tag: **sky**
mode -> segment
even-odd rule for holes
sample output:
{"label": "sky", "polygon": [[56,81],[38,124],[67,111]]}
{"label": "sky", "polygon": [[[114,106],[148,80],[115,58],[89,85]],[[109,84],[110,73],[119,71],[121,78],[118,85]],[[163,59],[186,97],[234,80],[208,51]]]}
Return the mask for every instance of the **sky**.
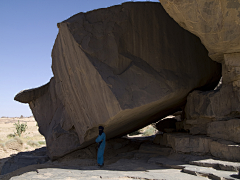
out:
{"label": "sky", "polygon": [[[22,114],[25,118],[33,115],[28,105],[14,101],[14,96],[22,90],[38,87],[47,83],[53,75],[51,68],[52,61],[51,58],[51,53],[54,42],[58,32],[57,24],[80,12],[86,12],[95,9],[108,7],[125,2],[129,0],[48,0],[1,0],[0,3],[0,117],[20,117]],[[157,0],[151,0],[154,2],[160,2]]]}

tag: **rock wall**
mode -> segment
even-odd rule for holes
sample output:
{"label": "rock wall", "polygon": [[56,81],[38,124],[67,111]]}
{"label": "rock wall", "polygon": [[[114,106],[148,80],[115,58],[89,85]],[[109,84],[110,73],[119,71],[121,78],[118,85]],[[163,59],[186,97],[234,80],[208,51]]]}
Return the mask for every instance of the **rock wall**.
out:
{"label": "rock wall", "polygon": [[[211,91],[194,91],[188,96],[185,111],[185,120],[181,124],[183,128],[193,135],[207,135],[213,143],[211,143],[211,150],[210,151],[212,155],[230,160],[240,161],[240,145],[239,137],[240,131],[240,50],[240,33],[239,28],[240,16],[240,0],[233,1],[229,0],[172,0],[174,1],[161,0],[161,3],[172,18],[181,26],[199,37],[204,45],[209,50],[209,56],[214,60],[222,63],[222,85]],[[226,154],[227,151],[229,155]]]}
{"label": "rock wall", "polygon": [[[98,133],[98,126],[103,125],[108,138],[121,136],[141,128],[164,117],[169,114],[174,112],[185,104],[188,93],[195,89],[208,90],[213,89],[217,84],[221,75],[221,68],[219,64],[211,60],[207,55],[207,51],[198,38],[180,27],[175,21],[171,19],[159,3],[125,3],[120,5],[78,14],[58,24],[59,32],[52,51],[52,68],[54,76],[47,86],[21,92],[14,99],[24,103],[28,102],[39,125],[40,131],[46,138],[48,154],[51,159],[55,159],[79,148],[85,147],[93,143]],[[32,97],[35,91],[40,92],[41,96]]]}
{"label": "rock wall", "polygon": [[207,134],[211,137],[216,137],[240,143],[238,137],[240,133],[240,88],[239,84],[240,80],[239,76],[240,72],[240,53],[235,53],[231,54],[224,54],[223,70],[222,75],[223,82],[222,86],[218,89],[204,92],[200,91],[195,91],[191,93],[188,97],[187,102],[185,109],[186,118],[185,122],[185,129],[189,129],[191,134]]}

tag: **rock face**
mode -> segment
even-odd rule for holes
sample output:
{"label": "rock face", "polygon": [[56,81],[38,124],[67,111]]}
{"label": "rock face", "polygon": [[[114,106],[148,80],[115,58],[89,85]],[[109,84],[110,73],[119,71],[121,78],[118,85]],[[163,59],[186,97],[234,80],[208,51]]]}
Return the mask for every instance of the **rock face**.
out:
{"label": "rock face", "polygon": [[[170,1],[166,0],[161,0],[161,3],[172,18],[180,24],[183,27],[199,37],[209,52],[209,56],[214,60],[222,63],[222,85],[215,90],[209,91],[194,91],[188,96],[185,111],[185,119],[182,123],[184,129],[195,135],[199,134],[206,135],[212,138],[217,138],[219,141],[213,140],[210,147],[212,155],[231,160],[240,160],[239,154],[240,154],[239,136],[240,132],[240,30],[240,0],[174,0]],[[229,152],[228,156],[225,152]]]}
{"label": "rock face", "polygon": [[230,140],[237,143],[240,143],[240,123],[239,119],[230,119],[232,120],[222,121],[215,121],[208,124],[207,130],[207,134],[208,136],[222,139],[226,140]]}
{"label": "rock face", "polygon": [[199,37],[209,52],[209,55],[213,60],[221,62],[224,54],[240,52],[240,0],[170,0],[160,0],[161,3],[169,15],[181,26]]}
{"label": "rock face", "polygon": [[240,144],[239,138],[240,130],[240,86],[239,84],[240,80],[239,76],[240,72],[240,53],[234,53],[232,54],[225,54],[223,63],[223,71],[222,75],[223,82],[222,86],[218,89],[204,92],[200,91],[194,91],[189,95],[187,99],[187,103],[185,109],[186,118],[184,122],[184,128],[190,131],[191,134],[206,134],[211,137],[220,138],[225,140],[229,140]]}
{"label": "rock face", "polygon": [[196,136],[190,135],[186,133],[165,133],[162,135],[158,134],[158,141],[160,145],[169,146],[167,147],[172,147],[175,152],[185,153],[189,154],[189,153],[201,155],[211,155],[216,157],[222,159],[230,161],[235,161],[239,162],[240,160],[240,145],[231,141],[222,140],[217,138],[212,138],[205,135],[200,135]]}
{"label": "rock face", "polygon": [[[52,52],[52,68],[54,76],[46,86],[21,92],[14,99],[29,104],[38,123],[40,132],[46,137],[48,154],[51,159],[56,159],[76,149],[85,147],[93,143],[98,133],[98,126],[103,125],[108,138],[125,135],[158,120],[175,111],[185,104],[188,93],[194,89],[209,90],[216,86],[221,76],[221,66],[209,58],[206,50],[198,38],[183,29],[169,17],[162,7],[160,3],[124,3],[124,4],[104,9],[100,9],[85,13],[80,13],[58,24],[59,30]],[[31,97],[34,93],[42,96]]]}

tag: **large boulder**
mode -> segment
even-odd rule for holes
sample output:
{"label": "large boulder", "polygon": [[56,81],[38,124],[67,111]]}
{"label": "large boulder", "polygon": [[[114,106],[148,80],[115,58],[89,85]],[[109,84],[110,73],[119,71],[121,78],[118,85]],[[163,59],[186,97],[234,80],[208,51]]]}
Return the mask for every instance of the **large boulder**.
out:
{"label": "large boulder", "polygon": [[[216,86],[221,76],[221,66],[209,58],[205,48],[197,37],[183,29],[165,12],[160,3],[134,3],[130,2],[111,7],[78,14],[58,24],[59,32],[52,51],[52,68],[54,76],[48,85],[31,90],[24,91],[18,94],[15,99],[21,102],[28,102],[38,123],[40,132],[46,137],[48,154],[51,159],[55,159],[76,149],[85,147],[93,143],[98,133],[98,126],[103,124],[108,139],[135,131],[176,111],[185,104],[188,93],[195,89],[209,90]],[[36,92],[37,96],[31,97]]]}
{"label": "large boulder", "polygon": [[223,55],[231,53],[240,52],[240,0],[160,0],[161,3],[169,15],[181,26],[187,30],[198,36],[209,52],[209,56],[214,60],[220,62],[223,60]]}

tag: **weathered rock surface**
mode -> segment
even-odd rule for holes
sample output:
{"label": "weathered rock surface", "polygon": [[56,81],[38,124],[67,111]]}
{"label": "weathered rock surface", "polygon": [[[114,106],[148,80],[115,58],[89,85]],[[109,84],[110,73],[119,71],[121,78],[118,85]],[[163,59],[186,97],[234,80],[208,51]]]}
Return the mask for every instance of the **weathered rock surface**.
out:
{"label": "weathered rock surface", "polygon": [[50,159],[49,158],[46,154],[46,147],[42,148],[41,148],[34,150],[36,151],[28,152],[23,152],[19,153],[16,155],[12,157],[7,161],[5,163],[1,171],[1,175],[3,175],[11,172],[23,167],[28,166],[34,164],[41,164],[46,162]]}
{"label": "weathered rock surface", "polygon": [[[221,74],[220,65],[209,58],[206,50],[198,38],[183,29],[169,17],[162,7],[160,3],[124,3],[124,4],[104,9],[95,10],[87,13],[80,13],[58,24],[59,30],[52,52],[52,67],[54,76],[48,85],[28,91],[24,91],[18,94],[15,99],[24,103],[28,102],[38,123],[40,132],[46,137],[49,157],[53,159],[60,157],[78,148],[86,147],[92,143],[97,135],[99,124],[104,125],[107,138],[121,136],[136,130],[156,121],[177,110],[186,102],[186,97],[189,92],[195,89],[209,90],[216,86]],[[37,93],[37,97],[31,97]]]}
{"label": "weathered rock surface", "polygon": [[[96,157],[96,143],[83,149],[78,150],[55,161],[51,161],[43,162],[46,155],[46,149],[42,148],[31,152],[20,153],[14,157],[11,157],[6,164],[5,170],[10,171],[15,170],[9,174],[0,175],[0,179],[4,180],[13,179],[22,179],[26,180],[31,179],[59,179],[59,175],[61,175],[61,179],[138,179],[181,179],[188,179],[192,180],[197,179],[206,179],[206,177],[216,179],[233,179],[238,178],[237,172],[240,166],[240,164],[236,163],[218,160],[214,160],[212,156],[198,156],[194,155],[173,153],[171,148],[168,148],[154,144],[147,138],[142,137],[145,141],[135,138],[126,137],[122,138],[112,139],[107,142],[105,157],[105,163],[104,167],[100,168],[97,166]],[[13,167],[21,167],[20,169],[16,170]],[[26,166],[30,161],[32,165]]]}
{"label": "weathered rock surface", "polygon": [[218,91],[195,91],[193,92],[188,96],[187,103],[185,110],[186,115],[186,119],[192,120],[197,119],[209,119],[222,120],[240,117],[240,98],[239,89],[232,86],[222,86],[222,88]]}
{"label": "weathered rock surface", "polygon": [[47,93],[49,87],[49,83],[46,84],[40,87],[26,90],[24,90],[17,94],[14,99],[15,100],[19,101],[23,103],[27,103],[37,99],[38,98]]}
{"label": "weathered rock surface", "polygon": [[[204,160],[192,161],[188,162],[180,161],[176,159],[172,159],[171,157],[155,157],[148,160],[149,163],[155,163],[161,166],[168,168],[178,169],[182,169],[182,172],[198,176],[200,176],[211,179],[238,179],[236,172],[237,164],[240,164],[238,163],[234,163],[214,160],[210,161],[215,163],[210,164],[208,159],[201,158]],[[223,166],[227,165],[229,168],[231,165],[232,169],[228,169],[227,171],[223,171],[218,169],[219,166],[224,167]],[[213,168],[218,168],[216,169]]]}
{"label": "weathered rock surface", "polygon": [[[193,91],[188,97],[185,109],[185,120],[177,125],[179,130],[182,126],[192,134],[204,134],[214,138],[221,138],[217,141],[213,141],[211,144],[211,149],[216,149],[211,152],[216,156],[224,156],[230,159],[235,147],[239,147],[239,144],[232,145],[231,151],[229,144],[234,142],[239,143],[239,138],[238,138],[240,131],[239,127],[240,119],[240,46],[240,17],[240,0],[170,0],[172,1],[162,0],[160,2],[172,18],[181,26],[199,37],[209,52],[209,56],[214,60],[222,63],[222,85],[218,87],[215,91],[201,92],[203,91]],[[229,150],[229,155],[224,153]],[[222,148],[222,154],[218,151]]]}
{"label": "weathered rock surface", "polygon": [[203,159],[201,160],[194,160],[189,162],[190,164],[200,166],[207,167],[211,167],[215,169],[218,169],[228,171],[239,171],[240,169],[240,163],[238,162],[232,162],[219,160],[211,159]]}
{"label": "weathered rock surface", "polygon": [[45,137],[47,146],[48,155],[53,159],[56,157],[59,157],[70,152],[80,145],[77,132],[72,124],[71,120],[68,115],[63,104],[60,100],[57,94],[56,83],[55,78],[51,78],[48,89],[46,93],[36,100],[30,101],[29,105],[34,115],[35,119],[38,123],[39,128],[39,132]]}
{"label": "weathered rock surface", "polygon": [[172,147],[175,152],[184,153],[191,153],[200,155],[204,155],[209,154],[215,157],[226,160],[231,161],[240,161],[240,145],[231,141],[221,140],[222,139],[212,138],[207,136],[201,135],[193,136],[195,135],[190,135],[186,133],[166,133],[158,136],[160,144],[165,146]]}
{"label": "weathered rock surface", "polygon": [[215,121],[208,124],[207,131],[207,135],[211,137],[220,138],[220,139],[229,140],[238,143],[240,143],[240,120],[238,119],[230,119],[232,120],[222,121]]}
{"label": "weathered rock surface", "polygon": [[[133,179],[149,179],[163,180],[161,179],[174,180],[178,179],[183,180],[207,179],[205,178],[214,179],[240,179],[236,171],[235,166],[237,169],[239,163],[226,162],[213,160],[213,163],[209,162],[209,157],[187,155],[183,154],[173,154],[169,156],[160,156],[152,157],[142,153],[138,153],[142,155],[141,158],[125,158],[109,164],[107,164],[102,168],[92,165],[90,159],[86,159],[90,164],[84,166],[84,160],[80,165],[70,164],[65,161],[56,163],[48,163],[29,166],[18,170],[0,177],[2,180],[15,179],[19,180],[38,179],[59,179],[59,175],[61,175],[61,179],[116,179],[122,180]],[[216,164],[220,167],[227,166],[233,168],[226,171],[219,170],[214,164]],[[132,152],[136,154],[137,152]]]}
{"label": "weathered rock surface", "polygon": [[226,54],[224,55],[222,79],[223,79],[223,83],[221,87],[215,90],[209,91],[194,91],[190,93],[187,99],[187,103],[185,108],[185,112],[184,129],[189,130],[191,134],[206,134],[210,136],[210,137],[214,137],[232,141],[240,144],[239,136],[240,132],[240,76],[239,78],[240,71],[240,53],[235,53],[233,54]]}
{"label": "weathered rock surface", "polygon": [[160,0],[161,3],[169,15],[181,26],[199,37],[209,52],[209,56],[216,61],[221,62],[223,59],[224,54],[228,54],[238,52],[240,52],[240,0],[170,0]]}
{"label": "weathered rock surface", "polygon": [[142,160],[126,159],[122,159],[115,163],[100,169],[95,166],[91,166],[82,168],[76,167],[67,169],[63,166],[58,168],[57,167],[45,168],[41,167],[37,169],[37,173],[36,171],[27,172],[21,175],[8,178],[7,176],[3,176],[3,180],[7,180],[11,178],[11,180],[18,180],[45,179],[58,180],[61,174],[61,179],[82,180],[100,180],[104,179],[107,180],[111,179],[126,180],[133,180],[137,179],[152,180],[150,179],[159,180],[165,179],[170,180],[205,180],[206,178],[183,173],[179,170],[175,169],[170,169],[162,168],[156,164],[149,164]]}

